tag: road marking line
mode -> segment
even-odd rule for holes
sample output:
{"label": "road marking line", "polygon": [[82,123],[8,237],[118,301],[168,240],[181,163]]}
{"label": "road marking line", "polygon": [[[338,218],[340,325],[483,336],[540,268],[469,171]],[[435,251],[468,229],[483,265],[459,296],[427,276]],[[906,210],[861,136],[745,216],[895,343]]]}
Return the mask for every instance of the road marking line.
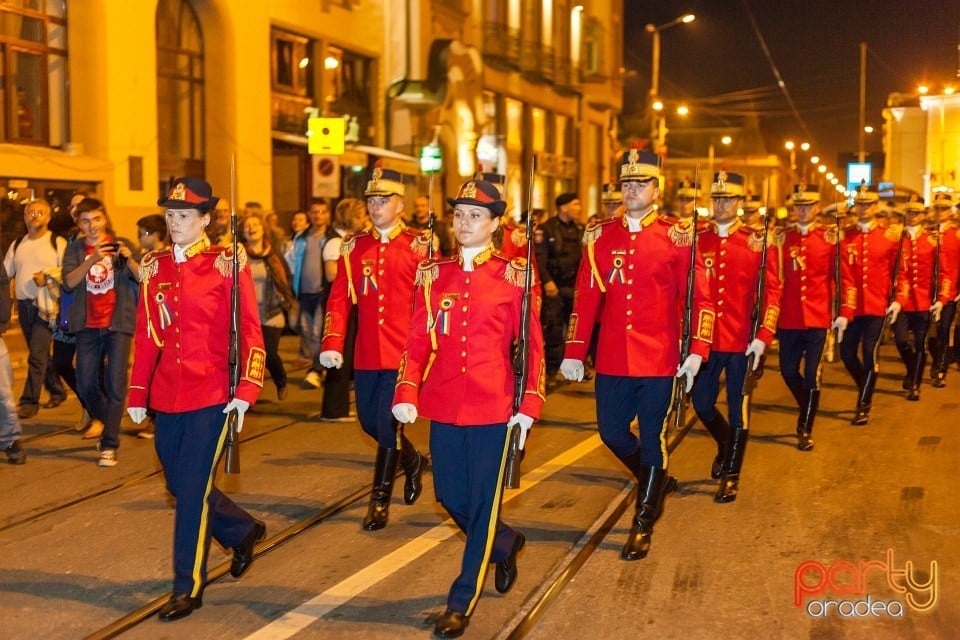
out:
{"label": "road marking line", "polygon": [[[446,520],[377,561],[373,563],[246,637],[246,640],[279,640],[289,638],[426,553],[457,533],[458,529],[450,518]],[[596,434],[521,477],[520,489],[511,490],[504,496],[503,503],[508,502],[601,446],[600,436]]]}

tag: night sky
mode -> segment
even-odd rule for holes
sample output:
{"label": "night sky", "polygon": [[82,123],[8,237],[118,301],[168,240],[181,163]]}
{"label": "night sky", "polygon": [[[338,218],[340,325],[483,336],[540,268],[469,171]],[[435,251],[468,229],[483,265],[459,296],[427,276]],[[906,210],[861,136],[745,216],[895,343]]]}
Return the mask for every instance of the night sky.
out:
{"label": "night sky", "polygon": [[[669,101],[690,100],[693,113],[686,121],[667,120],[673,131],[686,127],[735,126],[743,120],[735,114],[704,114],[708,104],[697,115],[697,101],[735,92],[751,92],[752,107],[761,113],[761,127],[768,152],[781,152],[786,139],[805,140],[835,168],[839,153],[858,150],[860,53],[859,42],[868,44],[866,122],[877,129],[867,137],[866,150],[881,152],[882,111],[890,92],[912,93],[921,80],[929,83],[934,94],[951,81],[960,92],[958,45],[960,38],[960,0],[797,1],[755,0],[692,0],[688,2],[639,0],[625,0],[624,65],[626,69],[624,114],[644,110],[650,85],[651,35],[643,31],[646,24],[662,25],[689,11],[696,14],[696,21],[661,31],[660,95]],[[777,88],[775,76],[751,23],[751,13],[801,117],[794,116],[789,102]],[[752,109],[749,99],[727,104],[740,111]]]}

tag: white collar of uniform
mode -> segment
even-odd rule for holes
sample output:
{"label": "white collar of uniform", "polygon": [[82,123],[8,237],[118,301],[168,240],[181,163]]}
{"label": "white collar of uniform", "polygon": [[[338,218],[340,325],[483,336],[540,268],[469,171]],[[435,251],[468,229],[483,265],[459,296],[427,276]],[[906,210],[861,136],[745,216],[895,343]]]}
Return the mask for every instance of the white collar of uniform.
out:
{"label": "white collar of uniform", "polygon": [[637,232],[642,230],[643,224],[643,218],[636,218],[626,215],[625,214],[624,219],[630,232]]}
{"label": "white collar of uniform", "polygon": [[862,222],[858,221],[856,224],[858,228],[861,232],[866,233],[870,231],[875,228],[876,224],[876,220],[872,219],[866,222]]}
{"label": "white collar of uniform", "polygon": [[906,226],[905,228],[911,240],[916,240],[920,232],[921,228],[919,225],[915,225],[911,226]]}
{"label": "white collar of uniform", "polygon": [[464,272],[473,272],[476,258],[485,251],[491,248],[490,244],[479,247],[461,247],[461,260]]}
{"label": "white collar of uniform", "polygon": [[805,225],[797,223],[797,228],[801,235],[803,236],[807,235],[812,228],[815,223],[811,222]]}
{"label": "white collar of uniform", "polygon": [[387,244],[389,241],[397,236],[397,230],[400,225],[399,222],[386,229],[382,230],[375,228],[375,237],[379,237],[380,244]]}
{"label": "white collar of uniform", "polygon": [[720,238],[724,238],[729,237],[731,229],[737,221],[736,218],[730,222],[725,224],[715,223],[717,234]]}

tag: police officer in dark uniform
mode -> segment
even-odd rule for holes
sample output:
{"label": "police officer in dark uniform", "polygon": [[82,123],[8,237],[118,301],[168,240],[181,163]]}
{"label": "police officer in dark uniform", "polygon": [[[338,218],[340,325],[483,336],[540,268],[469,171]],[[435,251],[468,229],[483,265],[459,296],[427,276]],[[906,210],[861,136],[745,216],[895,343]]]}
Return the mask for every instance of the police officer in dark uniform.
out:
{"label": "police officer in dark uniform", "polygon": [[536,258],[544,294],[541,313],[544,337],[548,387],[553,387],[563,357],[564,345],[568,321],[573,310],[574,288],[582,251],[581,242],[585,226],[580,222],[581,203],[576,193],[564,193],[556,197],[556,215],[540,225],[535,236]]}

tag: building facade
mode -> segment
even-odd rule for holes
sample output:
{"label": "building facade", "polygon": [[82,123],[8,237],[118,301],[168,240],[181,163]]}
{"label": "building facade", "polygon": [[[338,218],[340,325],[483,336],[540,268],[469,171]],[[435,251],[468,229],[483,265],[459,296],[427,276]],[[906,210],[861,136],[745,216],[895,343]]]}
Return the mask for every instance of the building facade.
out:
{"label": "building facade", "polygon": [[[609,173],[616,116],[620,109],[621,8],[611,0],[576,3],[566,0],[27,0],[0,4],[0,56],[4,65],[0,89],[0,193],[9,203],[43,195],[62,206],[77,188],[93,189],[103,199],[121,234],[131,234],[137,217],[157,211],[156,200],[168,178],[185,174],[205,177],[218,195],[229,197],[231,165],[235,157],[237,203],[255,201],[284,214],[305,206],[313,196],[341,197],[361,194],[369,168],[377,160],[404,173],[416,193],[427,188],[416,161],[420,148],[436,138],[445,162],[434,189],[450,193],[478,168],[477,157],[492,157],[493,168],[509,174],[512,202],[527,202],[525,171],[534,155],[538,166],[532,192],[534,205],[547,204],[559,191],[576,190],[598,203],[601,183]],[[308,116],[343,118],[346,147],[344,155],[322,157],[308,153]]]}

